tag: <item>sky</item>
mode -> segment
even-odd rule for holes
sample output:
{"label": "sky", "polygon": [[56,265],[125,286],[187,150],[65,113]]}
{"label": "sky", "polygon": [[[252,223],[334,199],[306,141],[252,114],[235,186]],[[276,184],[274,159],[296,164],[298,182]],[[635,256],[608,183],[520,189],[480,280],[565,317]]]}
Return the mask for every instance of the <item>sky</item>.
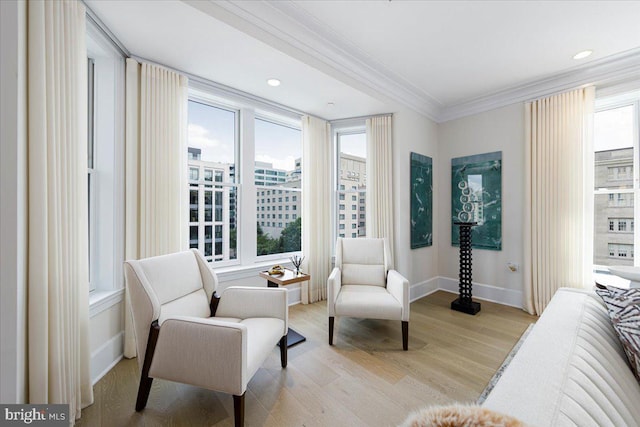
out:
{"label": "sky", "polygon": [[[188,146],[202,149],[201,160],[225,163],[235,163],[234,137],[235,131],[235,112],[213,107],[189,100],[188,121]],[[264,120],[256,119],[255,126],[255,160],[273,164],[274,168],[290,171],[295,169],[295,159],[302,156],[302,136],[300,130],[272,123]]]}
{"label": "sky", "polygon": [[295,170],[295,159],[302,157],[302,131],[294,129],[262,120],[256,118],[255,129],[255,151],[256,161],[260,161],[272,163],[274,168],[289,171]]}
{"label": "sky", "polygon": [[[189,100],[188,129],[188,142],[190,147],[202,148],[202,160],[226,163],[235,163],[234,139],[235,123],[235,112],[212,107]],[[256,118],[255,133],[256,148],[255,146],[256,160],[273,164],[275,168],[289,171],[295,169],[295,159],[301,157],[302,151],[301,131],[262,120]],[[626,106],[596,113],[594,123],[594,151],[615,149],[633,146],[633,106]],[[340,136],[340,152],[366,158],[366,137],[364,133],[346,134]]]}
{"label": "sky", "polygon": [[356,134],[346,134],[340,135],[340,149],[341,153],[353,155],[361,157],[366,158],[366,133],[358,133]]}
{"label": "sky", "polygon": [[601,151],[629,147],[633,147],[633,105],[603,111],[595,113],[594,128],[594,151]]}

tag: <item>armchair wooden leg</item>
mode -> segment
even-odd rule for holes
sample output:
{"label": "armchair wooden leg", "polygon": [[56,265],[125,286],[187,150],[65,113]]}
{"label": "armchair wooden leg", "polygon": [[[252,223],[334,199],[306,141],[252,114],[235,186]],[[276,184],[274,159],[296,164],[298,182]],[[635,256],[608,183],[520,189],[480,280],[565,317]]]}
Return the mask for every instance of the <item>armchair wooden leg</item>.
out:
{"label": "armchair wooden leg", "polygon": [[329,317],[329,345],[333,345],[333,341],[334,323],[334,317]]}
{"label": "armchair wooden leg", "polygon": [[244,427],[244,418],[245,400],[245,396],[246,392],[241,395],[233,395],[234,405],[234,413],[235,427]]}
{"label": "armchair wooden leg", "polygon": [[287,335],[284,335],[281,339],[279,345],[280,349],[281,363],[282,368],[286,368],[287,366],[287,353],[288,355],[287,348],[288,350],[287,343]]}
{"label": "armchair wooden leg", "polygon": [[149,371],[159,334],[159,327],[157,319],[150,325],[150,329],[147,344],[143,365],[135,409],[138,411],[144,409],[147,403],[153,379],[148,376]]}
{"label": "armchair wooden leg", "polygon": [[402,334],[403,346],[403,350],[406,351],[408,350],[408,330],[409,322],[407,321],[402,321]]}
{"label": "armchair wooden leg", "polygon": [[145,408],[148,400],[153,379],[149,377],[141,377],[139,387],[135,409],[135,410],[139,412]]}

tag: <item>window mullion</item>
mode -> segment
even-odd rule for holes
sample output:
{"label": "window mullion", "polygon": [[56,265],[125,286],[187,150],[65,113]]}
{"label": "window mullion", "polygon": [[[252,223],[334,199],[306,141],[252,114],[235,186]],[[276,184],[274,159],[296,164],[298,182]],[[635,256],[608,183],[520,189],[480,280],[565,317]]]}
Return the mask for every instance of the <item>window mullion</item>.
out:
{"label": "window mullion", "polygon": [[255,154],[255,112],[251,109],[245,108],[240,110],[239,131],[239,158],[240,170],[239,183],[241,186],[239,198],[241,201],[239,210],[238,221],[239,224],[238,231],[241,264],[252,264],[256,262],[257,258],[257,249],[256,204],[257,206],[256,194],[254,162]]}

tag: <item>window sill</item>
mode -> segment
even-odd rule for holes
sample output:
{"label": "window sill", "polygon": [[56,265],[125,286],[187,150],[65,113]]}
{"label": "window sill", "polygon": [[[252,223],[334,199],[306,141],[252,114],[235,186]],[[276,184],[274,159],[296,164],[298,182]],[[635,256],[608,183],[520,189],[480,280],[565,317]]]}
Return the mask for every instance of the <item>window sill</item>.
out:
{"label": "window sill", "polygon": [[89,318],[92,318],[115,305],[123,301],[125,291],[123,287],[122,289],[107,291],[94,291],[89,296]]}

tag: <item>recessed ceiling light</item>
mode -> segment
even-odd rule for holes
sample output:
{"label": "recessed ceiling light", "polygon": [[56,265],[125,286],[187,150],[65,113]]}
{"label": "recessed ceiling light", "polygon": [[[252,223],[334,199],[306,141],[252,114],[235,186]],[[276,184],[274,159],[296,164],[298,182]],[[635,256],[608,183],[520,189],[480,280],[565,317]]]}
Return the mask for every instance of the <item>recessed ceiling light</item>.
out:
{"label": "recessed ceiling light", "polygon": [[592,50],[585,50],[578,53],[573,56],[573,59],[577,59],[576,60],[585,58],[589,56],[593,53]]}
{"label": "recessed ceiling light", "polygon": [[276,87],[280,85],[281,83],[282,82],[278,79],[274,78],[271,78],[267,80],[267,84],[273,87]]}

